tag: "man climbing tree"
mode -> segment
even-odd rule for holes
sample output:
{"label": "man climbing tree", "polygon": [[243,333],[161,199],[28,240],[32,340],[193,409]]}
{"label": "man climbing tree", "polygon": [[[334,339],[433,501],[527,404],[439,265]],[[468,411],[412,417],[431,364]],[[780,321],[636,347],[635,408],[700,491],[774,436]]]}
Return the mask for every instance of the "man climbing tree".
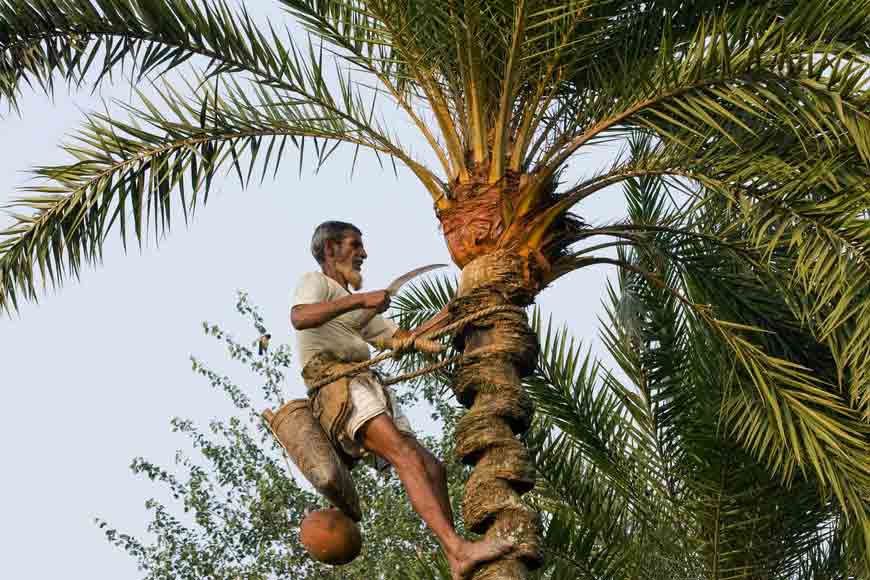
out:
{"label": "man climbing tree", "polygon": [[394,467],[406,490],[413,507],[435,534],[448,560],[454,580],[465,578],[480,564],[505,554],[512,548],[509,539],[492,537],[475,543],[465,540],[455,532],[443,465],[417,441],[409,422],[389,389],[382,385],[376,372],[364,371],[350,377],[344,377],[319,388],[311,387],[334,372],[339,364],[366,361],[370,355],[368,343],[382,345],[430,331],[444,321],[446,310],[419,326],[413,333],[407,333],[381,315],[390,305],[390,293],[385,290],[350,293],[348,287],[359,291],[362,287],[362,265],[367,256],[359,228],[347,222],[329,221],[317,226],[312,239],[311,250],[322,271],[303,274],[296,288],[290,320],[297,333],[298,351],[314,412],[338,452],[346,462],[353,463],[367,455],[373,455],[377,465]]}
{"label": "man climbing tree", "polygon": [[[785,488],[803,480],[841,514],[851,576],[870,578],[870,464],[866,456],[870,403],[870,227],[869,0],[771,0],[766,2],[574,1],[413,2],[394,0],[280,0],[279,5],[309,32],[304,39],[218,0],[0,0],[0,100],[15,110],[24,87],[78,86],[109,81],[117,71],[134,65],[133,83],[151,82],[160,98],[125,105],[132,121],[109,112],[90,113],[64,164],[35,168],[44,181],[13,202],[12,223],[0,232],[0,313],[38,296],[40,282],[55,285],[101,259],[108,233],[161,239],[180,205],[185,220],[207,200],[216,176],[229,168],[244,185],[275,171],[293,149],[322,167],[341,143],[411,171],[429,197],[452,260],[463,271],[449,314],[457,322],[476,312],[491,312],[455,336],[463,357],[453,373],[450,390],[468,411],[456,428],[456,455],[473,467],[463,498],[463,524],[475,534],[518,537],[515,549],[478,569],[475,580],[527,580],[543,560],[541,517],[521,498],[537,484],[534,463],[522,436],[534,422],[534,403],[523,383],[538,363],[538,343],[525,311],[545,288],[583,268],[613,266],[665,291],[679,304],[678,317],[702,324],[736,364],[726,380],[745,375],[747,381],[724,385],[730,397],[709,418]],[[838,371],[826,382],[797,362],[804,345],[779,355],[759,344],[760,329],[692,294],[699,280],[716,285],[716,295],[740,295],[744,277],[774,280],[790,319],[810,334]],[[642,220],[589,224],[582,205],[609,195],[615,185],[652,182],[682,193],[672,215],[660,204]],[[344,298],[343,307],[307,306],[310,329],[359,309],[385,307],[381,299]],[[712,577],[720,577],[733,551],[722,544],[722,526],[715,520],[702,546]],[[604,167],[588,165],[595,145],[647,141],[642,155],[617,155]],[[702,241],[732,253],[747,270],[739,276],[719,265],[698,269],[709,249],[694,250]],[[400,113],[426,143],[421,154],[402,144],[387,109]],[[152,80],[202,57],[188,83]],[[748,547],[738,568],[749,577],[770,577]],[[579,160],[580,176],[568,181],[564,169]],[[645,260],[634,264],[618,253],[630,248]],[[651,313],[637,317],[646,325],[661,322]],[[677,387],[664,398],[682,400]],[[676,272],[692,278],[678,286]],[[350,281],[334,271],[340,287]]]}

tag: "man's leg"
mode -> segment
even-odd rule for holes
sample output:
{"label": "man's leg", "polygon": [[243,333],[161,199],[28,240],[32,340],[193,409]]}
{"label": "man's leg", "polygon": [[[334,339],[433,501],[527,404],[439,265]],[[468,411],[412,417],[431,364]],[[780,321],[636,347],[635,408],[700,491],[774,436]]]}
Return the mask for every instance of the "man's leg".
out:
{"label": "man's leg", "polygon": [[[397,430],[391,416],[382,413],[368,422],[359,430],[358,439],[365,449],[376,454],[392,464],[404,486],[414,509],[431,529],[439,541],[450,565],[454,580],[465,578],[481,563],[495,559],[508,552],[513,545],[506,539],[489,539],[476,542],[470,542],[461,538],[455,531],[446,495],[446,485],[440,486],[431,480],[426,464],[426,458],[419,443],[405,436]],[[443,492],[439,493],[438,487],[443,487]]]}
{"label": "man's leg", "polygon": [[404,436],[418,449],[419,453],[423,456],[427,474],[432,488],[436,491],[436,496],[443,512],[451,523],[454,524],[453,514],[447,484],[447,473],[441,462],[427,449],[423,446],[411,435]]}

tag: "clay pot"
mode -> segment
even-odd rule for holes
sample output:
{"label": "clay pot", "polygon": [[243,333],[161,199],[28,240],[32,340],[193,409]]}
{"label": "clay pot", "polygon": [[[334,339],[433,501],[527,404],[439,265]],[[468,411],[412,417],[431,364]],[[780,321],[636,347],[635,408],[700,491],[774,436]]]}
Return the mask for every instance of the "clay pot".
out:
{"label": "clay pot", "polygon": [[334,565],[348,564],[360,554],[362,542],[361,534],[358,525],[341,511],[334,508],[311,511],[302,521],[300,533],[300,540],[312,558],[323,563]]}

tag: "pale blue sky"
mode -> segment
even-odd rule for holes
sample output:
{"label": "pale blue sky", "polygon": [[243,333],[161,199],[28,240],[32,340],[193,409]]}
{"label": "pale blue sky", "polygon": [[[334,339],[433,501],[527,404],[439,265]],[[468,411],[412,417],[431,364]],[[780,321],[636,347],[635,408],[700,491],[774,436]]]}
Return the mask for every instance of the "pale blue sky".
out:
{"label": "pale blue sky", "polygon": [[[243,191],[232,177],[219,182],[212,199],[187,230],[179,223],[157,249],[152,243],[140,254],[134,247],[124,256],[116,235],[111,236],[103,266],[85,269],[80,280],[44,294],[38,305],[24,304],[18,316],[0,318],[0,381],[4,397],[0,412],[0,451],[2,455],[0,538],[4,578],[26,579],[75,578],[130,580],[142,577],[126,554],[108,544],[92,521],[98,515],[126,532],[141,535],[148,520],[143,501],[157,493],[157,487],[128,471],[131,458],[141,455],[168,466],[183,439],[170,433],[168,419],[179,415],[202,422],[227,415],[230,406],[190,369],[190,354],[232,372],[223,351],[200,331],[203,319],[226,325],[239,339],[254,340],[233,309],[236,289],[246,289],[260,307],[275,341],[293,343],[287,319],[290,291],[300,273],[316,268],[307,250],[313,226],[326,219],[350,220],[362,228],[369,257],[365,271],[367,288],[381,287],[397,274],[423,263],[450,262],[427,194],[407,171],[382,171],[372,157],[363,157],[352,179],[350,173],[351,149],[342,151],[317,175],[307,169],[299,177],[294,151],[288,151],[278,178]],[[67,161],[57,144],[78,127],[84,112],[103,108],[101,98],[128,98],[128,86],[105,86],[99,94],[58,92],[54,101],[27,90],[21,98],[22,116],[4,115],[0,122],[4,156],[0,157],[0,204],[6,204],[29,179],[25,172],[30,166]],[[600,268],[570,275],[542,294],[538,303],[572,327],[580,338],[595,339],[607,271]],[[594,223],[624,215],[620,192],[609,189],[592,198],[577,211]],[[406,143],[422,154],[424,147],[403,118],[388,107],[384,114]],[[570,175],[590,174],[607,161],[604,151],[574,160]],[[249,5],[253,17],[288,20],[272,2]],[[300,397],[303,391],[295,369],[288,378],[287,392]],[[10,221],[0,215],[0,228]],[[425,413],[411,411],[420,421]]]}

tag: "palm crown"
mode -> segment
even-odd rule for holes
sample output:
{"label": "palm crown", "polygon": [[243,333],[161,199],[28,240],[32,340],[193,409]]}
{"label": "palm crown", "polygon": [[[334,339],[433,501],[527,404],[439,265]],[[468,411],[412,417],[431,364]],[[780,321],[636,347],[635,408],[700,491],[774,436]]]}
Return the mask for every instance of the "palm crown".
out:
{"label": "palm crown", "polygon": [[[207,198],[213,175],[229,166],[243,183],[277,168],[290,145],[323,163],[341,142],[410,168],[430,195],[454,262],[462,268],[485,255],[517,255],[524,303],[563,274],[594,264],[613,264],[669,294],[686,315],[704,324],[731,355],[753,389],[730,403],[733,439],[786,482],[800,473],[815,481],[819,492],[834,497],[852,526],[853,539],[870,551],[868,424],[870,420],[870,269],[868,209],[870,0],[737,2],[488,0],[280,0],[280,4],[315,38],[303,42],[274,25],[265,26],[219,0],[1,0],[0,5],[0,94],[13,108],[23,84],[84,83],[95,70],[98,84],[123,65],[133,63],[137,79],[157,76],[201,55],[196,78],[186,87],[163,84],[158,103],[141,96],[142,107],[127,106],[132,122],[99,113],[89,115],[76,143],[66,147],[74,162],[35,170],[46,181],[17,202],[12,225],[0,234],[0,308],[14,310],[20,297],[34,299],[40,278],[54,283],[100,257],[102,244],[112,226],[140,237],[169,227],[174,204],[187,216]],[[820,378],[807,370],[808,361],[758,340],[756,325],[712,308],[672,278],[660,259],[665,233],[669,260],[684,272],[697,265],[701,251],[726,250],[750,278],[763,279],[783,297],[774,312],[785,313],[823,347],[835,373]],[[650,181],[677,192],[684,201],[674,215],[653,212],[645,217],[592,228],[569,211],[580,201],[612,185]],[[558,178],[566,163],[587,146],[631,138],[630,151],[593,176],[563,188]],[[394,103],[420,132],[433,153],[428,159],[413,158],[379,116],[381,100]],[[593,251],[632,247],[648,260]]]}

